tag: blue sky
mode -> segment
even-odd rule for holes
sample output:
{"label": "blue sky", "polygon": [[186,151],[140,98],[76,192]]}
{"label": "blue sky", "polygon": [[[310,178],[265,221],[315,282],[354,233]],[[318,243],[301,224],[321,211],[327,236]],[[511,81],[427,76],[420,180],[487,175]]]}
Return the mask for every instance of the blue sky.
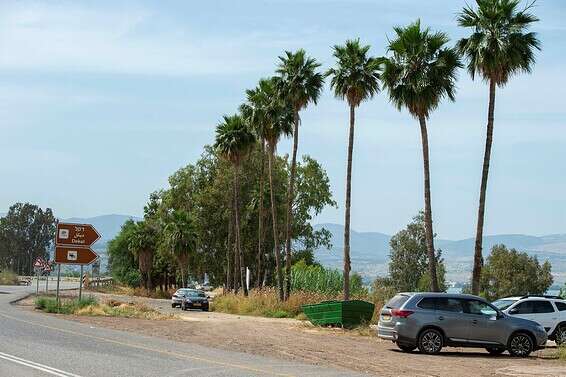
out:
{"label": "blue sky", "polygon": [[[28,201],[53,208],[59,217],[90,216],[111,213],[139,215],[150,192],[165,186],[170,173],[199,157],[203,145],[212,142],[214,127],[224,113],[232,113],[243,100],[245,88],[253,87],[259,78],[273,73],[278,56],[285,50],[304,48],[327,68],[334,64],[330,46],[357,37],[371,46],[373,55],[383,55],[393,26],[404,25],[420,17],[423,24],[448,32],[454,41],[465,34],[456,27],[455,16],[465,2],[459,0],[337,1],[299,0],[186,2],[112,1],[4,1],[0,3],[0,136],[0,213],[17,201]],[[566,233],[566,78],[564,74],[566,51],[566,3],[562,0],[540,0],[534,11],[542,20],[535,28],[544,46],[532,75],[518,76],[497,94],[495,136],[487,205],[486,234],[522,233],[535,234]],[[418,124],[405,112],[397,112],[382,93],[358,109],[354,156],[352,228],[363,231],[397,232],[422,206],[422,159]],[[462,238],[474,235],[487,108],[487,86],[480,81],[474,82],[461,70],[456,103],[443,103],[429,121],[435,230],[441,238]],[[343,223],[344,182],[348,116],[347,106],[326,90],[318,105],[303,111],[299,153],[312,155],[326,167],[339,208],[325,210],[315,221]],[[278,151],[287,153],[291,144],[284,140]]]}

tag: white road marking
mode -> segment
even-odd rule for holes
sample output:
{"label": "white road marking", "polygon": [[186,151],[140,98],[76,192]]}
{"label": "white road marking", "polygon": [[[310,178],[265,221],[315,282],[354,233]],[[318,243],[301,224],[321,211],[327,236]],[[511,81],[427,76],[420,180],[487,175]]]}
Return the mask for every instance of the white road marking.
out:
{"label": "white road marking", "polygon": [[3,359],[38,370],[45,372],[54,376],[63,377],[81,377],[81,376],[54,368],[41,364],[27,360],[11,355],[0,352],[0,359]]}

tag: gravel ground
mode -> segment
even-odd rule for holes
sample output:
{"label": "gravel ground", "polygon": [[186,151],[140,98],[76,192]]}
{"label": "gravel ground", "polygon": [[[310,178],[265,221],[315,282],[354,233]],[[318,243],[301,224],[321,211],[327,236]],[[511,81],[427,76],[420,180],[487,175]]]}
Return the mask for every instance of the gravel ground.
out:
{"label": "gravel ground", "polygon": [[[473,376],[566,376],[566,362],[549,359],[555,351],[552,347],[534,353],[528,359],[518,359],[503,355],[494,357],[479,349],[448,348],[436,356],[422,355],[416,352],[408,354],[401,352],[390,342],[378,339],[371,330],[360,331],[312,327],[309,323],[290,319],[276,319],[242,316],[211,312],[190,311],[186,312],[171,308],[169,300],[153,299],[95,293],[102,301],[111,299],[126,302],[140,302],[166,313],[176,313],[179,319],[162,321],[152,321],[137,319],[98,317],[81,317],[67,316],[68,319],[98,326],[130,331],[148,335],[223,349],[310,363],[317,365],[341,367],[378,376],[444,376],[448,377]],[[31,305],[31,300],[26,300],[21,305]]]}

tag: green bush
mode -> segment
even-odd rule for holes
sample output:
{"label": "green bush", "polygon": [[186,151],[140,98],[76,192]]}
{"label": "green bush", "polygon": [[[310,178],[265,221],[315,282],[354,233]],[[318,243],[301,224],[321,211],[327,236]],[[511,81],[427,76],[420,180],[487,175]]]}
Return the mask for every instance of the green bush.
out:
{"label": "green bush", "polygon": [[62,299],[59,308],[57,304],[56,298],[43,296],[41,297],[37,297],[35,301],[35,308],[49,313],[73,314],[76,310],[84,308],[90,305],[96,305],[97,301],[95,297],[91,296],[86,297],[81,299]]}
{"label": "green bush", "polygon": [[[314,292],[329,295],[339,295],[343,290],[343,285],[344,281],[342,272],[334,269],[328,269],[318,265],[308,265],[303,261],[299,261],[291,268],[291,289],[294,291],[299,291]],[[352,274],[350,278],[350,291],[352,295],[358,295],[367,293],[367,291],[363,286],[361,277],[357,274]]]}
{"label": "green bush", "polygon": [[129,270],[123,277],[123,283],[130,287],[139,287],[141,283],[141,275],[139,271],[137,270]]}

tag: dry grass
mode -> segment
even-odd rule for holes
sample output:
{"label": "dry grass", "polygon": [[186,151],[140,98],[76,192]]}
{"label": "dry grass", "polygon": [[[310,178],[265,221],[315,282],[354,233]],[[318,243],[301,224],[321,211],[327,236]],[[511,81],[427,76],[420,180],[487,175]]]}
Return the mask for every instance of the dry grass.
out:
{"label": "dry grass", "polygon": [[6,270],[1,272],[0,273],[0,285],[17,285],[18,283],[18,276],[14,273],[12,271]]}
{"label": "dry grass", "polygon": [[[247,298],[242,294],[237,294],[229,293],[216,296],[212,304],[211,310],[225,313],[279,318],[295,318],[305,320],[306,316],[302,312],[301,307],[302,305],[318,303],[322,301],[333,300],[341,300],[340,296],[301,291],[297,292],[293,292],[287,301],[279,301],[276,288],[252,289]],[[357,299],[368,300],[367,296],[361,297],[352,297],[352,299]]]}
{"label": "dry grass", "polygon": [[174,319],[177,317],[172,314],[163,314],[141,303],[126,303],[114,300],[110,300],[100,304],[94,297],[90,297],[80,300],[67,298],[61,300],[61,304],[57,307],[56,299],[52,297],[43,296],[37,298],[35,302],[35,308],[50,313],[57,313],[81,316],[93,316],[116,317],[133,318],[153,320],[159,320]]}

